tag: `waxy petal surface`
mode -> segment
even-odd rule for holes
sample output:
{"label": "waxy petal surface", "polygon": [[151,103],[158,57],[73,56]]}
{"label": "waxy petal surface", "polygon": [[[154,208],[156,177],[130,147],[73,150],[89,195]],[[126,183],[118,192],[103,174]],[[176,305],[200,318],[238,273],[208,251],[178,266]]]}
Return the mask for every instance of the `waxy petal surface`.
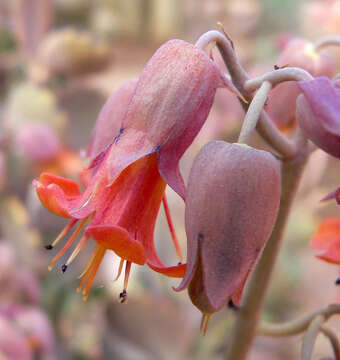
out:
{"label": "waxy petal surface", "polygon": [[304,94],[298,97],[296,113],[297,119],[300,126],[309,139],[326,152],[336,157],[340,157],[340,90],[334,86],[331,80],[325,77],[321,77],[310,81],[304,81],[297,83]]}
{"label": "waxy petal surface", "polygon": [[237,144],[230,144],[220,141],[215,141],[204,146],[195,160],[189,177],[186,204],[185,223],[188,240],[187,261],[187,269],[184,279],[176,290],[181,290],[189,285],[189,293],[194,304],[206,313],[218,311],[235,294],[235,298],[238,303],[245,281],[260,255],[273,227],[278,208],[280,196],[280,169],[277,161],[270,153]]}

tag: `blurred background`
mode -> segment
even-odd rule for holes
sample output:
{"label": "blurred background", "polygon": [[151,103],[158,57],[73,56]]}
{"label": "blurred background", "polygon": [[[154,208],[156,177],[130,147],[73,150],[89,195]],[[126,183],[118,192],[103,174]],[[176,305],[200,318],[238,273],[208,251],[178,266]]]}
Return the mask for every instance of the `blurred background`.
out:
{"label": "blurred background", "polygon": [[[221,22],[234,43],[242,64],[252,74],[260,74],[273,68],[290,39],[300,37],[313,41],[325,35],[340,33],[340,0],[301,1],[291,0],[97,0],[0,0],[0,359],[20,360],[31,359],[83,359],[166,360],[175,359],[222,360],[234,315],[231,310],[225,309],[212,317],[208,334],[204,337],[199,335],[200,313],[190,302],[186,293],[176,293],[171,289],[180,281],[163,277],[147,268],[134,265],[129,283],[129,301],[124,306],[118,302],[123,280],[113,282],[120,260],[113,254],[107,254],[86,303],[76,291],[78,277],[88,260],[93,246],[85,249],[64,275],[60,269],[61,261],[51,273],[46,269],[53,254],[44,250],[44,245],[51,243],[65,224],[63,220],[51,214],[41,206],[31,185],[43,170],[75,179],[85,162],[84,155],[97,114],[107,98],[121,82],[137,76],[160,44],[175,37],[194,43],[203,32],[217,28],[217,22]],[[264,316],[269,321],[284,321],[340,300],[340,294],[333,282],[339,275],[339,268],[316,259],[307,242],[323,218],[340,216],[340,209],[334,204],[320,205],[319,200],[340,184],[340,163],[320,151],[315,151],[308,165],[285,237],[284,245],[267,298]],[[181,165],[184,176],[188,175],[193,158],[203,144],[212,139],[236,140],[243,114],[236,97],[225,90],[219,90],[209,118],[198,137],[183,158]],[[298,359],[301,336],[285,339],[257,338],[249,359]],[[156,247],[163,261],[169,265],[177,263],[163,211],[161,210],[155,234]],[[178,237],[185,253],[184,205],[177,195],[168,189],[169,202]],[[325,356],[331,351],[326,340],[320,335],[315,352],[315,360]],[[340,70],[340,49],[330,48],[329,53],[334,62],[334,74]],[[329,322],[340,332],[340,319],[336,317]],[[292,126],[278,125],[281,130],[289,133]],[[261,140],[255,136],[254,145],[263,147]]]}

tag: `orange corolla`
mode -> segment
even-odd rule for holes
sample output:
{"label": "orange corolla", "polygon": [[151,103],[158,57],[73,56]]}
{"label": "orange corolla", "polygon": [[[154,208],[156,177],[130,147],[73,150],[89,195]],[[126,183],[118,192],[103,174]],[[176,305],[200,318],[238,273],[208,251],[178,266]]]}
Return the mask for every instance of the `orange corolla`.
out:
{"label": "orange corolla", "polygon": [[[111,98],[97,121],[98,126],[95,131],[94,136],[100,136],[102,126],[106,127],[106,121],[114,124],[115,132],[110,143],[106,144],[108,140],[92,142],[90,153],[92,161],[88,169],[90,174],[86,188],[83,195],[76,182],[43,172],[38,181],[33,181],[39,197],[45,207],[56,214],[71,220],[52,245],[47,246],[51,249],[79,220],[79,224],[65,246],[53,260],[50,267],[65,253],[85,226],[84,234],[68,260],[62,267],[64,271],[91,236],[97,243],[93,256],[82,275],[79,291],[84,284],[84,298],[86,299],[92,282],[106,251],[111,249],[122,258],[118,273],[119,275],[126,260],[124,288],[121,297],[123,302],[126,297],[126,286],[132,262],[141,265],[146,263],[155,271],[174,277],[183,277],[185,272],[185,264],[167,267],[160,260],[155,252],[153,236],[156,219],[162,199],[168,215],[168,207],[164,196],[166,184],[170,185],[181,197],[185,198],[185,187],[178,168],[179,159],[200,130],[210,111],[217,88],[228,85],[224,77],[212,59],[197,47],[180,40],[172,40],[163,45],[150,60],[137,81],[124,97],[132,96],[126,103],[126,111],[118,111],[119,115],[115,115],[110,109]],[[181,258],[179,247],[175,238],[175,245]],[[99,144],[97,150],[93,150],[94,143]],[[169,221],[171,233],[173,228]]]}

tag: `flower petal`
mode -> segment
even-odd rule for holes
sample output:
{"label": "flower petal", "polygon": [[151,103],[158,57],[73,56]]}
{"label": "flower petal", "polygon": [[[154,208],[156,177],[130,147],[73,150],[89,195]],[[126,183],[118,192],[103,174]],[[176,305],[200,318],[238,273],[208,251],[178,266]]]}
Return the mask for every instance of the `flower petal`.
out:
{"label": "flower petal", "polygon": [[147,261],[147,265],[153,270],[164,275],[171,277],[178,278],[182,278],[184,275],[186,271],[186,264],[180,264],[176,266],[172,266],[168,267],[164,265],[160,266],[160,265],[153,264],[152,262]]}
{"label": "flower petal", "polygon": [[140,265],[144,265],[146,261],[146,256],[142,245],[138,242],[132,239],[129,234],[125,229],[118,226],[100,225],[90,226],[86,229],[86,233],[94,238],[98,244],[107,249],[113,250],[115,253],[123,259],[133,262]]}
{"label": "flower petal", "polygon": [[72,218],[69,212],[68,205],[69,203],[66,197],[64,192],[61,187],[57,185],[52,183],[46,186],[38,181],[34,180],[32,185],[35,186],[38,196],[42,204],[50,211],[59,216],[68,218]]}
{"label": "flower petal", "polygon": [[46,187],[47,186],[51,184],[53,184],[58,185],[58,186],[64,193],[66,198],[69,200],[79,197],[81,194],[78,183],[72,180],[48,173],[42,173],[39,178],[39,182]]}
{"label": "flower petal", "polygon": [[315,249],[321,250],[326,249],[330,247],[334,241],[340,240],[340,219],[332,218],[327,219],[320,224],[315,235],[312,236],[310,240],[310,246]]}
{"label": "flower petal", "polygon": [[336,264],[340,265],[340,241],[338,238],[337,240],[333,242],[325,252],[320,255],[315,256],[330,263]]}

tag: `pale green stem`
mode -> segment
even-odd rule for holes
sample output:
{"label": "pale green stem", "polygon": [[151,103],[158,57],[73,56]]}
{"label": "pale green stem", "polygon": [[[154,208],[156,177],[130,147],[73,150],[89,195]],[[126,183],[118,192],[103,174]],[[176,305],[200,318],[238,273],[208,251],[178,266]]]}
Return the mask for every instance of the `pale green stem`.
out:
{"label": "pale green stem", "polygon": [[325,319],[325,317],[321,315],[318,315],[318,316],[314,318],[307,330],[305,334],[304,339],[302,344],[301,355],[301,360],[310,360],[312,356],[314,345],[317,337],[320,331],[320,326],[324,323]]}
{"label": "pale green stem", "polygon": [[307,141],[299,131],[296,141],[298,151],[295,156],[282,162],[282,191],[280,208],[276,224],[262,255],[247,285],[243,299],[243,304],[237,313],[237,317],[231,334],[230,341],[226,356],[226,360],[242,360],[246,359],[252,342],[256,334],[257,325],[260,318],[264,300],[276,260],[278,256],[281,245],[283,233],[287,222],[292,204],[295,197],[303,170],[308,158],[308,150]]}
{"label": "pale green stem", "polygon": [[328,35],[330,36],[326,36],[320,39],[314,43],[314,48],[317,52],[318,51],[325,47],[330,46],[340,46],[340,35]]}
{"label": "pale green stem", "polygon": [[340,304],[332,304],[328,306],[320,309],[312,313],[297,319],[283,323],[276,324],[266,323],[261,323],[257,331],[258,335],[274,337],[283,337],[296,335],[305,331],[309,326],[311,322],[316,316],[321,315],[327,320],[333,315],[340,314]]}
{"label": "pale green stem", "polygon": [[238,142],[247,144],[251,135],[256,127],[258,122],[260,118],[260,115],[265,104],[267,100],[268,93],[269,93],[272,87],[270,83],[266,81],[264,81],[256,93],[251,102],[249,106],[243,122],[241,131],[239,137]]}
{"label": "pale green stem", "polygon": [[327,327],[323,326],[321,326],[320,329],[323,334],[328,338],[332,347],[335,358],[335,360],[340,360],[340,344],[336,333],[331,329]]}

